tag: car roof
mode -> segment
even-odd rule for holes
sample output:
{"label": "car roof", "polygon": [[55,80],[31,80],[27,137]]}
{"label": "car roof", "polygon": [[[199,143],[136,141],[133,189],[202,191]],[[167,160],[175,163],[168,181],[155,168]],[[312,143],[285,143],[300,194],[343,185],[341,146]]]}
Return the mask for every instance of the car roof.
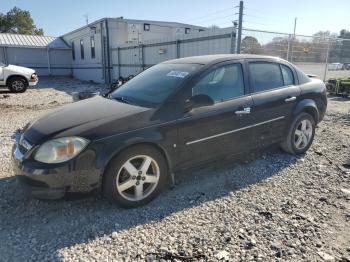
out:
{"label": "car roof", "polygon": [[175,63],[186,63],[201,64],[206,65],[213,64],[230,60],[251,59],[272,59],[278,61],[279,61],[283,60],[277,57],[269,56],[258,55],[248,54],[218,54],[216,55],[211,55],[195,56],[176,59],[170,60],[163,62],[168,64]]}

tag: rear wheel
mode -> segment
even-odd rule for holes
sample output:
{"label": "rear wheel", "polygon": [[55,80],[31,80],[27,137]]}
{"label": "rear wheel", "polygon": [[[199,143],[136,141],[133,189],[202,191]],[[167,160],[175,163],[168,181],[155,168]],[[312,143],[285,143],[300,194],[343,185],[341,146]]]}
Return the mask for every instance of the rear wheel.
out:
{"label": "rear wheel", "polygon": [[300,154],[304,153],[308,150],[312,143],[314,138],[315,130],[315,121],[311,115],[307,113],[302,113],[296,117],[290,126],[285,140],[281,145],[282,149],[287,152],[293,154]]}
{"label": "rear wheel", "polygon": [[336,86],[332,83],[327,83],[326,86],[327,91],[331,94],[337,93],[336,92]]}
{"label": "rear wheel", "polygon": [[134,207],[146,204],[155,198],[159,194],[165,183],[167,174],[167,167],[165,159],[161,153],[153,147],[145,146],[135,146],[124,151],[112,161],[105,174],[103,188],[104,195],[112,202],[125,207]]}
{"label": "rear wheel", "polygon": [[26,81],[23,77],[13,77],[8,81],[7,85],[10,91],[16,93],[21,93],[25,92],[28,86],[28,85]]}

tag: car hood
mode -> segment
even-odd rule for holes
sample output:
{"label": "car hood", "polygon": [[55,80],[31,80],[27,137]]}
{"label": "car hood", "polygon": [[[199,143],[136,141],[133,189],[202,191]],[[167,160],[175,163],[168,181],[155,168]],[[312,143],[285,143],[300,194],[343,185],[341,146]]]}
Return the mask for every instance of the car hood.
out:
{"label": "car hood", "polygon": [[35,70],[25,67],[13,65],[10,64],[5,67],[6,69],[6,70],[14,72],[26,74],[30,75],[36,72],[35,71]]}
{"label": "car hood", "polygon": [[46,115],[29,125],[24,134],[25,138],[32,144],[40,144],[46,140],[58,137],[73,136],[80,136],[92,140],[99,139],[111,135],[137,128],[141,125],[145,125],[154,109],[131,105],[98,96],[96,97],[84,100],[63,106],[56,110]]}

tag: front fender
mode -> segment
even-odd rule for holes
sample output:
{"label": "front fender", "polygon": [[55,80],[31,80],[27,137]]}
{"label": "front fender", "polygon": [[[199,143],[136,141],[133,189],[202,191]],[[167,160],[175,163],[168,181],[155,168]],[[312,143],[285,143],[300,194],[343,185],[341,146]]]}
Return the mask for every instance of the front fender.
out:
{"label": "front fender", "polygon": [[155,128],[152,127],[125,133],[124,134],[116,135],[97,141],[93,142],[96,151],[100,152],[97,161],[97,165],[103,175],[106,168],[112,159],[121,152],[127,148],[137,145],[142,144],[146,144],[154,147],[158,149],[165,157],[170,171],[172,170],[174,160],[176,159],[176,148],[173,146],[176,142],[176,133],[172,132],[173,131],[167,132],[160,128]]}

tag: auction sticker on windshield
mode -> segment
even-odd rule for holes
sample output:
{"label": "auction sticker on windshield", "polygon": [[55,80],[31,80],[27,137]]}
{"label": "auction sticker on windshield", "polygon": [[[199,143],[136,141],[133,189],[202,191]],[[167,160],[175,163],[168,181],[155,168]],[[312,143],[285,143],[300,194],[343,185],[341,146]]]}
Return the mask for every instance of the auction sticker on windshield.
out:
{"label": "auction sticker on windshield", "polygon": [[189,74],[188,72],[180,71],[171,71],[166,75],[172,77],[184,78]]}

